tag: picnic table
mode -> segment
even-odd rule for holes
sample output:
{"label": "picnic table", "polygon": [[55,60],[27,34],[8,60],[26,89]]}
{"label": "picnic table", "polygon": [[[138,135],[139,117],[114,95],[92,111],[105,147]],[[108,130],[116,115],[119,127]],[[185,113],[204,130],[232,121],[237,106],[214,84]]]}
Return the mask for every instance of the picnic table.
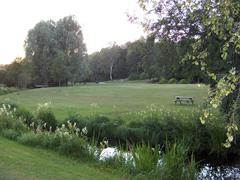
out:
{"label": "picnic table", "polygon": [[33,88],[47,88],[48,86],[49,85],[42,84],[38,84],[33,86],[35,87]]}
{"label": "picnic table", "polygon": [[177,103],[182,104],[182,102],[187,102],[185,103],[189,104],[191,103],[193,106],[194,100],[193,102],[193,97],[181,96],[176,96],[174,101],[176,105]]}

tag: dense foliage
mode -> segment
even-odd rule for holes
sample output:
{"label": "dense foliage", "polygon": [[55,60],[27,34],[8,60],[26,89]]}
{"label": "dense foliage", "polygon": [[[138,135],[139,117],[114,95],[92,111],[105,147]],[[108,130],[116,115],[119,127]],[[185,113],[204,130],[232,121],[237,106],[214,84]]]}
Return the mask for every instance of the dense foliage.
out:
{"label": "dense foliage", "polygon": [[[16,58],[13,63],[0,67],[0,83],[10,86],[27,87],[32,87],[40,85],[49,86],[58,86],[77,83],[77,82],[96,81],[100,81],[129,78],[130,79],[155,79],[154,82],[158,82],[161,79],[169,79],[173,78],[177,80],[185,79],[187,83],[204,82],[208,82],[208,79],[203,74],[200,69],[196,67],[190,62],[183,62],[182,59],[187,52],[193,40],[186,38],[178,42],[174,42],[164,38],[157,40],[154,37],[142,38],[134,42],[129,42],[120,46],[114,43],[110,46],[87,56],[86,48],[83,42],[83,37],[80,26],[73,16],[68,16],[56,22],[52,21],[42,21],[36,24],[34,28],[30,30],[25,42],[25,46],[26,58]],[[219,68],[224,68],[220,63]]]}
{"label": "dense foliage", "polygon": [[[200,124],[197,118],[198,114],[184,115],[181,113],[170,113],[164,110],[152,107],[145,111],[138,112],[134,114],[136,121],[132,121],[126,124],[119,119],[113,120],[103,116],[91,117],[72,116],[66,119],[64,124],[59,123],[56,129],[47,129],[48,123],[44,124],[36,120],[40,117],[36,112],[33,117],[15,105],[5,104],[0,105],[0,135],[29,146],[36,146],[50,149],[75,158],[80,158],[86,160],[96,161],[105,166],[124,170],[132,175],[145,178],[149,176],[153,179],[157,174],[158,179],[195,179],[197,175],[197,165],[194,159],[194,155],[214,156],[223,157],[227,160],[232,155],[238,156],[238,146],[231,147],[231,149],[226,149],[222,147],[220,143],[225,137],[224,125],[219,123],[221,117],[216,114],[210,117],[211,121],[207,127]],[[112,156],[105,159],[101,159],[101,149],[105,148],[114,141],[123,145],[119,152]],[[46,108],[44,104],[40,109],[44,109],[45,115],[52,111]]]}
{"label": "dense foliage", "polygon": [[[146,12],[145,17],[143,24],[149,30],[150,34],[153,34],[157,39],[166,38],[174,42],[179,42],[186,38],[192,40],[192,42],[188,51],[184,56],[184,59],[190,61],[201,69],[206,75],[212,79],[212,86],[213,88],[210,97],[210,103],[213,108],[221,107],[234,110],[227,111],[227,120],[229,123],[227,127],[228,130],[226,143],[223,145],[229,148],[234,139],[234,133],[238,130],[239,120],[235,117],[238,117],[238,103],[240,94],[239,87],[240,78],[239,74],[240,68],[240,27],[239,25],[240,5],[239,1],[233,0],[225,0],[221,1],[215,0],[188,0],[174,1],[165,0],[161,1],[157,0],[153,0],[147,1],[143,0],[139,0],[140,7]],[[205,124],[204,115],[201,118],[201,122]],[[210,114],[209,108],[207,113]]]}

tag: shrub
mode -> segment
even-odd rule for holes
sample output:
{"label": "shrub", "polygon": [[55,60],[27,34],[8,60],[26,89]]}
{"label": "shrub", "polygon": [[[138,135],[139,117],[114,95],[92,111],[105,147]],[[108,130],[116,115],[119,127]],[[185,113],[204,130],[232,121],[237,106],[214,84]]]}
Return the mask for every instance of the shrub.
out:
{"label": "shrub", "polygon": [[118,123],[110,120],[108,117],[104,116],[97,116],[96,118],[91,121],[89,121],[87,125],[87,129],[89,130],[90,134],[94,134],[94,133],[99,135],[101,139],[105,138],[112,139],[115,135],[114,136],[116,128],[118,125]]}
{"label": "shrub", "polygon": [[18,142],[19,142],[26,145],[33,146],[41,146],[43,141],[41,140],[43,140],[42,135],[41,133],[37,133],[29,132],[30,133],[26,133],[22,134],[22,136],[18,138]]}
{"label": "shrub", "polygon": [[151,78],[150,81],[151,83],[155,83],[159,82],[159,78],[155,77],[153,78]]}
{"label": "shrub", "polygon": [[6,129],[13,129],[19,132],[25,131],[26,130],[26,126],[25,126],[22,118],[19,118],[15,116],[16,108],[12,108],[11,105],[7,104],[2,104],[2,106],[0,106],[0,131]]}
{"label": "shrub", "polygon": [[143,72],[139,75],[139,79],[142,80],[148,79],[148,74],[144,72]]}
{"label": "shrub", "polygon": [[0,95],[8,94],[9,93],[15,92],[18,90],[15,88],[1,87],[0,85]]}
{"label": "shrub", "polygon": [[82,138],[76,137],[69,138],[63,137],[61,140],[60,144],[58,148],[59,152],[66,155],[77,157],[84,157],[88,152],[86,147],[87,147],[86,143]]}
{"label": "shrub", "polygon": [[163,77],[161,77],[159,81],[159,84],[167,84],[168,81]]}
{"label": "shrub", "polygon": [[48,103],[44,103],[46,104],[39,105],[36,112],[36,119],[39,120],[40,120],[39,123],[43,122],[41,123],[45,124],[46,123],[45,127],[48,131],[51,127],[52,130],[55,130],[57,126],[58,123],[54,115],[54,114],[49,107],[49,104]]}
{"label": "shrub", "polygon": [[21,134],[15,130],[11,129],[4,129],[6,130],[2,130],[1,135],[2,135],[7,138],[13,140],[17,140],[17,139]]}
{"label": "shrub", "polygon": [[131,73],[128,78],[128,80],[139,80],[139,75],[136,73]]}
{"label": "shrub", "polygon": [[179,82],[179,84],[188,84],[189,82],[185,79],[181,79]]}
{"label": "shrub", "polygon": [[21,108],[17,108],[16,111],[16,113],[15,113],[18,118],[20,118],[24,119],[24,121],[29,127],[31,123],[34,122],[34,118],[32,114],[33,113],[31,113],[25,109]]}
{"label": "shrub", "polygon": [[87,122],[91,121],[90,120],[88,117],[84,117],[78,114],[73,114],[75,115],[71,115],[64,120],[63,123],[63,124],[67,125],[68,123],[69,122],[73,124],[76,123],[76,127],[80,128],[81,129],[87,126]]}
{"label": "shrub", "polygon": [[168,84],[176,84],[177,82],[178,81],[174,78],[172,78],[168,80]]}
{"label": "shrub", "polygon": [[50,149],[57,150],[60,145],[61,141],[61,137],[59,136],[54,135],[56,134],[50,133],[46,133],[46,131],[42,137],[41,145],[46,148]]}

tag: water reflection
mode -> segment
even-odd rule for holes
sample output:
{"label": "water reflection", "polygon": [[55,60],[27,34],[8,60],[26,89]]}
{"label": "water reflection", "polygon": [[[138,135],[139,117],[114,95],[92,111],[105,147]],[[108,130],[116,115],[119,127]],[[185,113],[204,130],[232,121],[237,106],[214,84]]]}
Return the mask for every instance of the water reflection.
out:
{"label": "water reflection", "polygon": [[199,174],[198,173],[198,178],[199,180],[203,179],[212,180],[235,180],[235,179],[239,180],[240,178],[240,169],[239,167],[227,166],[220,166],[214,167],[209,164],[207,164],[201,168]]}

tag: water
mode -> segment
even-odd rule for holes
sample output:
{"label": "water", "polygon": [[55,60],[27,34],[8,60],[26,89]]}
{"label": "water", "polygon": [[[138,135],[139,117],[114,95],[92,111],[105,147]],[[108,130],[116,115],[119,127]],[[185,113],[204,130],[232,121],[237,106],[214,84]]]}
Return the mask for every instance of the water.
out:
{"label": "water", "polygon": [[239,165],[229,166],[212,166],[209,164],[205,164],[200,170],[198,175],[198,179],[201,180],[199,179],[216,180],[214,179],[221,180],[240,180],[240,167]]}
{"label": "water", "polygon": [[[204,179],[205,180],[240,180],[240,165],[226,166],[227,165],[221,166],[213,166],[210,164],[203,164],[199,170],[198,175],[198,179],[200,180]],[[122,156],[125,160],[127,162],[131,161],[133,164],[134,167],[135,165],[132,154],[128,152],[122,153],[115,147],[109,147],[104,149],[103,149],[100,154],[99,159],[101,161],[105,161],[110,158],[114,158],[116,156]],[[158,166],[161,166],[162,162],[163,163],[161,159],[158,162]]]}

